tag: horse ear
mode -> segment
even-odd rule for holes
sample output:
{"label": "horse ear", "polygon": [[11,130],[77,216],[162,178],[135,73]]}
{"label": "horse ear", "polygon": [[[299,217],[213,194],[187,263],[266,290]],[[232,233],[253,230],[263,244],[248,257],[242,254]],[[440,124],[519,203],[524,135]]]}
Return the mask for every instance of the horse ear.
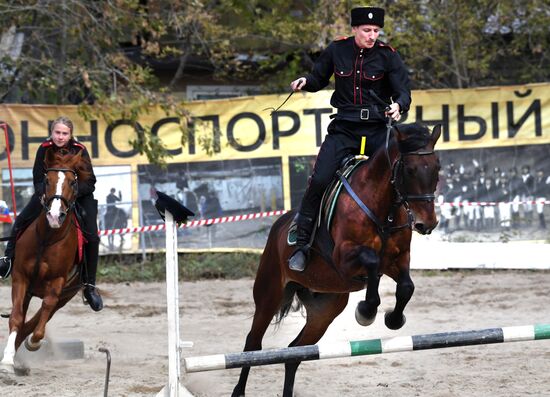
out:
{"label": "horse ear", "polygon": [[442,129],[442,125],[440,124],[436,124],[432,132],[431,138],[433,146],[435,146],[436,142],[437,142],[441,135]]}
{"label": "horse ear", "polygon": [[82,158],[82,151],[79,151],[73,158],[74,161],[73,164],[77,164],[81,162]]}
{"label": "horse ear", "polygon": [[79,152],[75,154],[71,156],[70,156],[68,164],[67,164],[69,168],[76,170],[79,170],[77,169],[81,168],[81,152]]}
{"label": "horse ear", "polygon": [[[55,154],[53,150],[49,149],[46,152],[44,161],[46,165],[52,164],[55,160]],[[45,167],[48,168],[48,166]]]}

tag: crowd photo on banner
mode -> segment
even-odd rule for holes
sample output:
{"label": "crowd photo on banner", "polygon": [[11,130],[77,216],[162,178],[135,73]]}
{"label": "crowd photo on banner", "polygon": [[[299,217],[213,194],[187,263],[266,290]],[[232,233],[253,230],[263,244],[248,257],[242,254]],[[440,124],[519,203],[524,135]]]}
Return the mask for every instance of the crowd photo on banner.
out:
{"label": "crowd photo on banner", "polygon": [[[440,213],[440,232],[448,234],[458,231],[474,232],[477,237],[472,240],[479,240],[479,232],[491,233],[501,239],[501,232],[508,232],[508,239],[512,236],[525,239],[545,239],[546,220],[550,214],[549,206],[545,204],[550,196],[550,161],[547,156],[548,145],[540,146],[522,146],[509,148],[476,149],[451,151],[442,153],[442,167],[438,189],[438,201]],[[491,238],[486,233],[485,238]]]}

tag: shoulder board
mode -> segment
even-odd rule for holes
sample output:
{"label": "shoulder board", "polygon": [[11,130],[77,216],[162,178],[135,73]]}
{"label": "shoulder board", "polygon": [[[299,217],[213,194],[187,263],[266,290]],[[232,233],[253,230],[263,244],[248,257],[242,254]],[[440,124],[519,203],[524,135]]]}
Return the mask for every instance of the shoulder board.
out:
{"label": "shoulder board", "polygon": [[333,41],[336,42],[345,40],[349,37],[345,36],[340,36],[336,37]]}
{"label": "shoulder board", "polygon": [[82,144],[78,142],[73,140],[72,144],[74,144],[72,145],[81,149],[85,149],[85,146]]}
{"label": "shoulder board", "polygon": [[52,140],[50,139],[49,139],[45,141],[41,144],[41,147],[50,147],[54,144]]}
{"label": "shoulder board", "polygon": [[396,49],[395,49],[389,45],[382,42],[379,42],[379,46],[385,48],[390,49],[392,52],[396,52]]}

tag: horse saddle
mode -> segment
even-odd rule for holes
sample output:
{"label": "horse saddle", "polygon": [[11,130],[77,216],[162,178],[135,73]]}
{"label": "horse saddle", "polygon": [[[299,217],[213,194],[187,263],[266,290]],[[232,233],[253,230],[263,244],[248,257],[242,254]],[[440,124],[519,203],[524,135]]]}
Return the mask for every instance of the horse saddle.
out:
{"label": "horse saddle", "polygon": [[[329,232],[335,210],[337,201],[342,189],[342,184],[341,179],[336,175],[325,190],[321,202],[320,207],[313,231],[312,230],[310,244],[311,244],[315,238],[316,233],[323,225]],[[357,168],[369,158],[365,155],[350,155],[343,160],[342,165],[339,170],[340,172],[346,179],[350,177]],[[287,239],[287,243],[290,247],[296,245],[297,233],[296,219],[293,219],[289,228]]]}

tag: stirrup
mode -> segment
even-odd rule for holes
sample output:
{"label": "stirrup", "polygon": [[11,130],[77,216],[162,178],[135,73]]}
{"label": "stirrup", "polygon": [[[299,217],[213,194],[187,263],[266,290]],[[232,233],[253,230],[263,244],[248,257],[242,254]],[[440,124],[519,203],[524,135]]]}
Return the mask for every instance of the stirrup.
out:
{"label": "stirrup", "polygon": [[12,258],[8,256],[2,256],[4,257],[0,257],[0,279],[5,279],[9,277],[11,273],[12,267]]}
{"label": "stirrup", "polygon": [[288,260],[288,265],[290,269],[294,271],[301,272],[305,270],[309,257],[308,253],[309,251],[309,245],[306,245],[295,250]]}

